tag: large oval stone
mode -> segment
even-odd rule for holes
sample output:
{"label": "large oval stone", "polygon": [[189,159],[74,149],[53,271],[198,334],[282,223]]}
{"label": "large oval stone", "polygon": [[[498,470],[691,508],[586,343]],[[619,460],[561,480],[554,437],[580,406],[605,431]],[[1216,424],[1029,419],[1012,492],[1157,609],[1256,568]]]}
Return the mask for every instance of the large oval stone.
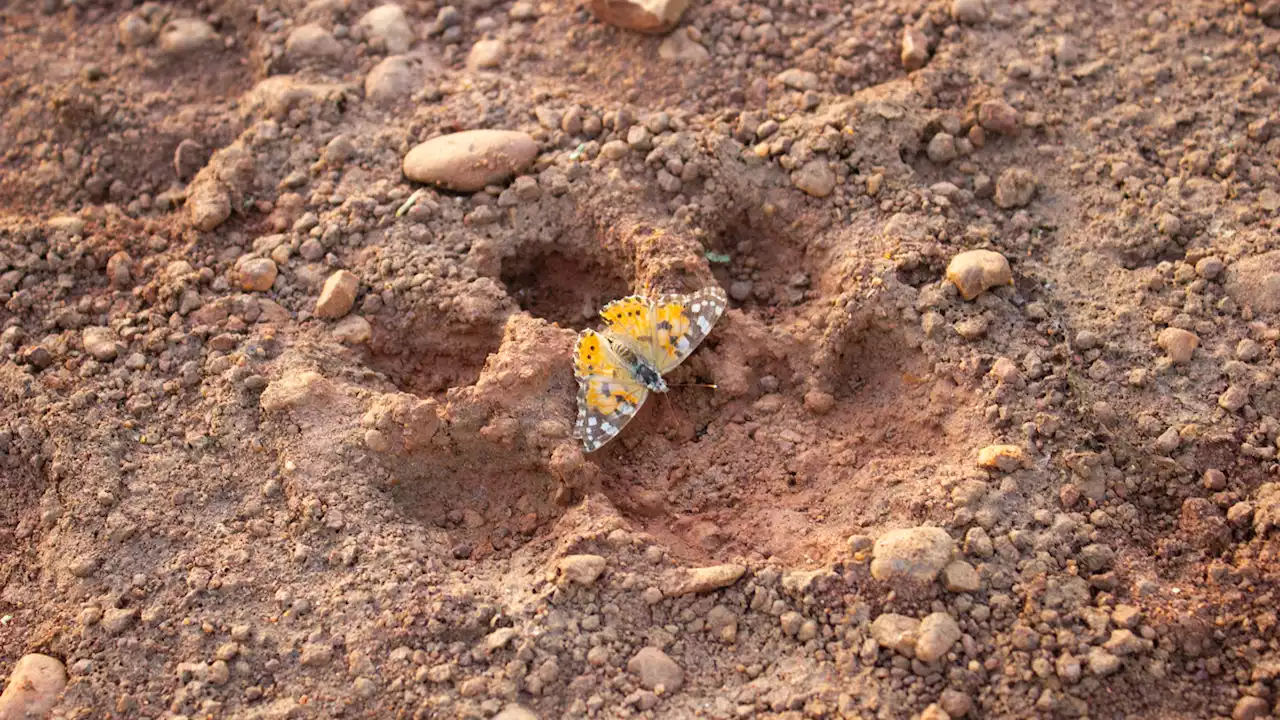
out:
{"label": "large oval stone", "polygon": [[528,169],[538,155],[538,146],[531,136],[523,132],[498,130],[471,130],[438,137],[419,144],[409,151],[403,161],[403,173],[412,180],[462,192],[477,192],[488,185],[499,184]]}

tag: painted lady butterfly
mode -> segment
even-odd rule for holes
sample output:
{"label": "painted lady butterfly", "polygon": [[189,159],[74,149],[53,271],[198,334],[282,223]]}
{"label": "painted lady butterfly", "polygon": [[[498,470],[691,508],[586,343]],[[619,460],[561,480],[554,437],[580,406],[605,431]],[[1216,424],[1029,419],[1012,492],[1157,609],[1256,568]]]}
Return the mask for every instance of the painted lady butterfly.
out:
{"label": "painted lady butterfly", "polygon": [[668,388],[663,377],[687,358],[709,333],[729,304],[723,288],[713,286],[685,296],[667,295],[652,299],[637,294],[612,302],[600,312],[607,326],[602,332],[583,330],[574,348],[574,372],[579,381],[578,416],[573,436],[581,439],[587,452],[595,451],[613,439],[637,413],[650,392],[666,392]]}

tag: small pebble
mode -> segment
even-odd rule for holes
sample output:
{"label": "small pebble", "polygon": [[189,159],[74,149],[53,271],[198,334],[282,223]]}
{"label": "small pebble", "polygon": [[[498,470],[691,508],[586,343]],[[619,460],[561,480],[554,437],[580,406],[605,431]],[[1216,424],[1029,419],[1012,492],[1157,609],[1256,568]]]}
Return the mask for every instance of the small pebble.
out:
{"label": "small pebble", "polygon": [[929,60],[928,39],[919,29],[909,27],[904,30],[901,45],[900,59],[904,68],[908,71],[920,70]]}
{"label": "small pebble", "polygon": [[278,275],[278,269],[274,261],[268,258],[252,258],[241,264],[239,269],[240,283],[242,289],[249,292],[264,292],[271,289]]}

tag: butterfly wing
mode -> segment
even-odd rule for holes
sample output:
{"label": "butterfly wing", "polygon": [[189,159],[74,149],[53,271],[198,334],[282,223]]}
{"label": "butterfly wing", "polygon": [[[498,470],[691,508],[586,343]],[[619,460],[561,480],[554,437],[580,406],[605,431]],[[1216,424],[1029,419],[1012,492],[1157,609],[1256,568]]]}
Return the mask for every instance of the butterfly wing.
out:
{"label": "butterfly wing", "polygon": [[613,439],[638,412],[650,391],[635,379],[630,369],[621,362],[604,337],[591,330],[584,330],[580,335],[574,349],[575,377],[579,380],[578,415],[573,435],[582,440],[587,452],[595,451]]}
{"label": "butterfly wing", "polygon": [[720,286],[713,286],[685,296],[671,295],[659,297],[653,304],[652,317],[653,324],[650,362],[664,375],[684,361],[705,338],[719,319],[728,305],[728,298]]}
{"label": "butterfly wing", "polygon": [[653,318],[654,304],[648,297],[633,295],[608,303],[600,313],[610,333],[628,340],[635,350],[641,351],[651,346],[655,340],[653,334],[656,323]]}

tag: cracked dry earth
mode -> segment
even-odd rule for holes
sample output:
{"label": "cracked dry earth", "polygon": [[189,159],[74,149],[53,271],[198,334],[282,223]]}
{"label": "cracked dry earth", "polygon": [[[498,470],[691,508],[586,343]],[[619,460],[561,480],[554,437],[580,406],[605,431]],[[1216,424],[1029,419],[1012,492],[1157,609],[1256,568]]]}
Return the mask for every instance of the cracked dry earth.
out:
{"label": "cracked dry earth", "polygon": [[[1277,571],[1280,567],[1280,350],[1280,2],[1017,0],[695,0],[681,15],[678,3],[440,0],[291,0],[142,3],[125,0],[11,0],[0,7],[0,437],[0,717],[115,718],[1234,718],[1280,715]],[[571,436],[577,394],[568,351],[603,303],[631,292],[690,292],[718,282],[733,302],[707,341],[670,379],[693,384],[650,402],[616,442],[588,456]]]}

